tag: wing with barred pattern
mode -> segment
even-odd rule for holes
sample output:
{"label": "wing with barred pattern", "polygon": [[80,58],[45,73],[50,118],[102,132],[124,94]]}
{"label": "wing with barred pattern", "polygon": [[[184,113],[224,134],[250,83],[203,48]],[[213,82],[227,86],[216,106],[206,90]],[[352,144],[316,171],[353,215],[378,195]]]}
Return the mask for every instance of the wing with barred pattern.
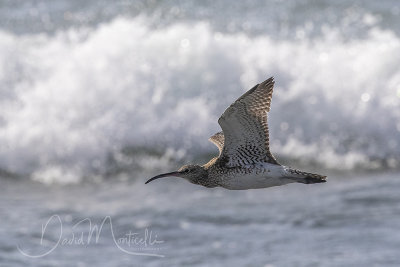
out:
{"label": "wing with barred pattern", "polygon": [[273,76],[267,80],[255,86],[240,97],[229,107],[225,111],[221,116],[218,121],[223,131],[224,141],[224,145],[220,155],[220,159],[225,161],[228,166],[233,167],[262,162],[280,165],[271,153],[269,149],[269,135],[267,113],[270,109],[274,83]]}

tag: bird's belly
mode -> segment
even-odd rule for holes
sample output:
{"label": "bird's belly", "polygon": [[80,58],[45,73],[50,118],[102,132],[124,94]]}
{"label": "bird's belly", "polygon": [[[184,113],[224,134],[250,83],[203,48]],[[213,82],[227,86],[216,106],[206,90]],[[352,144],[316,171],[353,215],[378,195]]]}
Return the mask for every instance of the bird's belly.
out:
{"label": "bird's belly", "polygon": [[223,187],[232,190],[239,190],[252,189],[265,188],[284,185],[293,182],[293,180],[286,179],[274,171],[266,172],[252,171],[254,172],[243,174],[238,174],[233,176],[229,179],[225,180],[221,185]]}

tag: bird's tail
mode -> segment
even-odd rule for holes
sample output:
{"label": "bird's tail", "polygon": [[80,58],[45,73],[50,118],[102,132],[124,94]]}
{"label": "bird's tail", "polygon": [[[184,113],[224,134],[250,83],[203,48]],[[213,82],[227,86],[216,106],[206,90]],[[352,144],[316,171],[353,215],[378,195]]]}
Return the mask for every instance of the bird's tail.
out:
{"label": "bird's tail", "polygon": [[322,183],[326,182],[326,180],[327,176],[317,174],[309,173],[290,168],[288,168],[287,171],[290,176],[286,178],[291,179],[297,182],[307,184]]}

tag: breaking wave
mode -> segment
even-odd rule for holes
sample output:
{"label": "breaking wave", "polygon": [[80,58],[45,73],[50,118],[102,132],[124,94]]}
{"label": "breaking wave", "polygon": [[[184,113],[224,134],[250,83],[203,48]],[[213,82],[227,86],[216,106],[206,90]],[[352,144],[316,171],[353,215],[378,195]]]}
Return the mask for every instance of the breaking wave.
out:
{"label": "breaking wave", "polygon": [[279,157],[298,159],[307,163],[316,163],[328,168],[352,170],[358,168],[398,168],[400,163],[400,38],[390,31],[372,27],[366,37],[346,41],[334,27],[324,27],[321,35],[311,39],[301,35],[291,39],[276,39],[265,35],[249,36],[242,32],[230,33],[217,32],[205,22],[176,23],[159,30],[149,26],[145,17],[118,18],[93,28],[71,28],[52,35],[42,34],[16,35],[6,31],[0,31],[0,106],[0,168],[4,174],[26,175],[47,182],[59,179],[63,182],[75,182],[86,176],[102,175],[119,166],[135,165],[139,169],[166,165],[169,160],[177,160],[217,151],[206,139],[219,130],[217,119],[227,106],[246,90],[270,76],[275,76],[276,84],[270,117],[272,152]]}

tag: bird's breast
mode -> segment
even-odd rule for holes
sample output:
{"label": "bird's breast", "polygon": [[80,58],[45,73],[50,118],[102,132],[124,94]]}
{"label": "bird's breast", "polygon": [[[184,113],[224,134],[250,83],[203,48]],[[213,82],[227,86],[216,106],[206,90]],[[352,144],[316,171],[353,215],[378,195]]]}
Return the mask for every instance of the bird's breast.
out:
{"label": "bird's breast", "polygon": [[288,180],[283,177],[284,170],[282,166],[266,163],[254,164],[256,165],[245,166],[238,168],[234,168],[228,169],[224,172],[217,173],[214,177],[218,180],[218,184],[222,187],[233,190],[240,190],[249,189],[264,188],[283,185],[293,181]]}

